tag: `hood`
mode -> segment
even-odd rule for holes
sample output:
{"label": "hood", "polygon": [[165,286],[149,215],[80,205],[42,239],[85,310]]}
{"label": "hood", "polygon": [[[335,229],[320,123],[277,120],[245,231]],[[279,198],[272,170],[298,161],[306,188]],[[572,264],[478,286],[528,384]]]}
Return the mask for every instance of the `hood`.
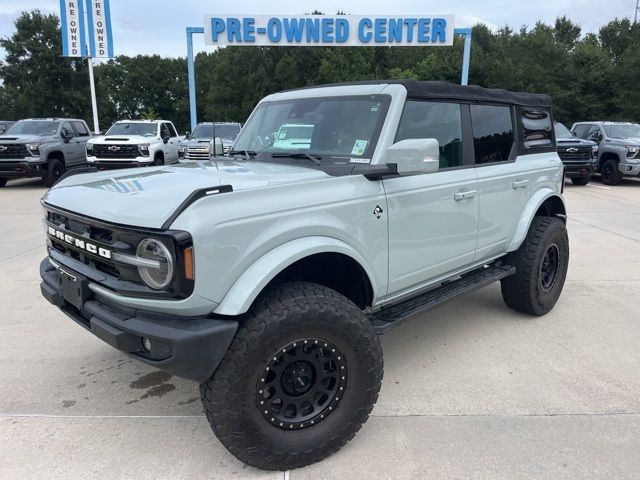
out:
{"label": "hood", "polygon": [[635,146],[640,146],[640,137],[628,137],[623,139],[621,138],[617,138],[613,140],[623,141],[626,144],[631,144]]}
{"label": "hood", "polygon": [[89,141],[93,144],[132,144],[149,143],[153,141],[160,140],[155,136],[129,135],[111,135],[109,136],[104,136],[90,140]]}
{"label": "hood", "polygon": [[191,146],[201,145],[203,144],[210,145],[212,140],[213,139],[207,138],[196,138],[192,137],[186,141],[186,145]]}
{"label": "hood", "polygon": [[50,136],[41,136],[28,134],[4,135],[0,136],[0,143],[6,143],[4,144],[14,143],[18,143],[22,144],[27,143],[36,143],[49,142],[54,140],[57,138]]}
{"label": "hood", "polygon": [[585,147],[594,146],[598,143],[588,140],[581,139],[576,137],[577,138],[565,139],[556,139],[557,147],[570,147],[572,146],[577,147]]}
{"label": "hood", "polygon": [[109,171],[74,175],[62,181],[46,193],[42,200],[46,204],[83,215],[118,224],[151,228],[160,228],[164,223],[190,194],[196,190],[230,184],[234,191],[220,195],[233,195],[236,191],[329,178],[327,174],[321,171],[303,167],[254,161],[234,161],[226,159],[209,162],[192,162],[178,165]]}

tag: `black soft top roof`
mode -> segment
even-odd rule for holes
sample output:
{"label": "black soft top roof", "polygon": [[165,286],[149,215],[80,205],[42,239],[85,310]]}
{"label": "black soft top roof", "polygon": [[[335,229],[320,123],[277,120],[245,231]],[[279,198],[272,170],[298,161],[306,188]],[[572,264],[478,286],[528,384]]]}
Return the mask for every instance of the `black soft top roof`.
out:
{"label": "black soft top roof", "polygon": [[484,102],[501,103],[550,108],[552,104],[551,96],[544,94],[536,94],[520,92],[513,92],[502,89],[491,89],[473,85],[464,86],[441,81],[402,80],[371,80],[320,85],[316,87],[351,85],[399,84],[408,90],[408,97],[418,98],[462,100],[473,102]]}

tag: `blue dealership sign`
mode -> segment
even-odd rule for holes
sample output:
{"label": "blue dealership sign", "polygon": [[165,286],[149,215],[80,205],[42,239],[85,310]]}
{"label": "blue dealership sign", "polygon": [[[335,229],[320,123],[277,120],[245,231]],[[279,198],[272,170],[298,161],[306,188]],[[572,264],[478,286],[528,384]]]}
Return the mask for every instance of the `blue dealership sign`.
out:
{"label": "blue dealership sign", "polygon": [[426,16],[363,16],[341,15],[336,16],[314,15],[289,16],[249,15],[230,15],[226,16],[206,15],[204,20],[205,30],[205,43],[211,45],[268,46],[447,46],[453,45],[454,27],[454,15]]}

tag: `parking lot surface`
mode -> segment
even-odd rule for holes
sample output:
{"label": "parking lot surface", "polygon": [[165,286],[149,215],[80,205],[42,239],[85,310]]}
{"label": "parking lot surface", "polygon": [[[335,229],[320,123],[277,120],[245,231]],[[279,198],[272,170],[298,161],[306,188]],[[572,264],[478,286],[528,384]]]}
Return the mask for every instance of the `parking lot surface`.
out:
{"label": "parking lot surface", "polygon": [[91,335],[47,303],[40,295],[38,266],[45,252],[39,200],[46,190],[35,180],[12,181],[0,193],[2,235],[0,239],[0,446],[0,479],[104,478],[323,479],[441,478],[640,479],[640,181],[628,180],[618,187],[607,187],[596,181],[584,187],[565,186],[571,254],[567,285],[554,311],[542,318],[532,318],[511,311],[503,304],[498,284],[457,299],[397,328],[383,338],[385,375],[380,398],[368,423],[343,450],[321,463],[291,472],[262,472],[241,464],[220,445],[203,416],[197,385],[154,370],[121,354]]}

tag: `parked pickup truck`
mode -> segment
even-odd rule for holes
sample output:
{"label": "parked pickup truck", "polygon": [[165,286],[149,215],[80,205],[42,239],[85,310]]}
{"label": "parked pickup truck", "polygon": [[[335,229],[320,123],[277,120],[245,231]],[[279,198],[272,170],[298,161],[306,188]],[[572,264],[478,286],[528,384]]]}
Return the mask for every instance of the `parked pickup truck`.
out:
{"label": "parked pickup truck", "polygon": [[86,164],[85,147],[91,136],[89,128],[83,120],[68,118],[33,118],[18,121],[0,136],[0,187],[4,186],[9,179],[19,178],[42,177],[46,186],[51,187],[63,174],[69,168]]}
{"label": "parked pickup truck", "polygon": [[231,149],[235,140],[241,129],[241,124],[230,122],[203,122],[198,124],[191,134],[187,133],[185,140],[182,141],[179,148],[179,158],[182,160],[209,160],[214,154],[212,146],[214,137],[216,141],[216,154],[227,154]]}
{"label": "parked pickup truck", "polygon": [[[507,307],[535,317],[550,312],[560,297],[570,260],[563,192],[563,165],[556,152],[550,96],[433,82],[391,80],[320,86],[272,94],[259,103],[239,135],[228,157],[152,169],[82,174],[64,179],[42,198],[46,219],[47,253],[40,266],[43,297],[90,333],[137,360],[200,383],[200,394],[206,416],[221,443],[242,462],[267,470],[286,470],[314,463],[337,451],[356,434],[375,406],[383,376],[382,334],[452,298],[497,281]],[[305,142],[287,142],[277,134],[286,131]],[[530,329],[522,328],[523,343]]]}
{"label": "parked pickup truck", "polygon": [[579,122],[574,124],[571,130],[576,137],[593,141],[599,146],[598,153],[597,171],[601,176],[602,182],[607,185],[616,185],[622,182],[624,176],[635,177],[640,176],[640,125],[626,122]]}
{"label": "parked pickup truck", "polygon": [[556,122],[555,125],[557,152],[565,167],[565,176],[571,179],[573,184],[583,186],[588,184],[597,166],[598,160],[598,146],[595,142],[578,138],[573,135],[563,124]]}
{"label": "parked pickup truck", "polygon": [[100,170],[170,164],[178,162],[178,135],[172,122],[164,120],[123,120],[113,124],[104,136],[98,137],[86,143],[86,156],[88,164]]}

